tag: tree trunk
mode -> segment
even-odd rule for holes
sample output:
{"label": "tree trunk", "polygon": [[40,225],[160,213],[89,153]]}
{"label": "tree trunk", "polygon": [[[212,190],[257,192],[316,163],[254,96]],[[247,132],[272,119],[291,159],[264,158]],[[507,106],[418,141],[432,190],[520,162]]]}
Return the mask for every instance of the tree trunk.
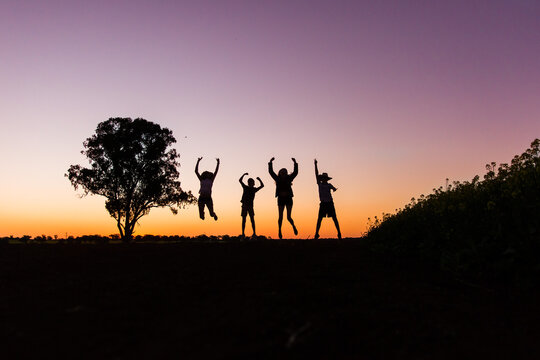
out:
{"label": "tree trunk", "polygon": [[132,238],[135,222],[133,221],[130,222],[128,217],[126,216],[124,231],[123,242],[128,243],[129,243],[133,240]]}
{"label": "tree trunk", "polygon": [[128,243],[132,241],[132,237],[134,225],[133,220],[130,220],[131,216],[132,215],[130,210],[131,208],[131,204],[132,192],[128,193],[128,197],[125,208],[125,220],[124,233],[124,237],[123,242]]}

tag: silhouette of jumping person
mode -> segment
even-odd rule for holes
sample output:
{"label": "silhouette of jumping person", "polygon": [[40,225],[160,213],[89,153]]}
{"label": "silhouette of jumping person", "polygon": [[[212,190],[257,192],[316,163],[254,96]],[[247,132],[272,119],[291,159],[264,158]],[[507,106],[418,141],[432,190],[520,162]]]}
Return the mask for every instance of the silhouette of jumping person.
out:
{"label": "silhouette of jumping person", "polygon": [[200,186],[198,202],[199,212],[200,217],[203,221],[205,218],[205,213],[204,209],[206,205],[207,206],[210,216],[214,218],[217,222],[218,218],[214,211],[213,206],[213,201],[211,196],[213,183],[219,169],[220,161],[219,157],[216,159],[217,163],[214,173],[208,171],[204,171],[201,175],[199,172],[199,164],[203,157],[199,157],[197,161],[195,169],[195,172],[200,182]]}
{"label": "silhouette of jumping person", "polygon": [[268,164],[268,169],[271,176],[274,180],[276,184],[276,188],[275,197],[277,197],[279,217],[278,218],[279,238],[282,239],[282,225],[284,208],[287,208],[287,219],[293,227],[294,234],[298,236],[298,231],[291,216],[293,201],[292,181],[298,174],[298,164],[294,158],[292,158],[294,165],[294,169],[292,173],[288,175],[287,169],[283,168],[279,170],[278,175],[276,175],[273,169],[273,162],[276,158],[272,157]]}
{"label": "silhouette of jumping person", "polygon": [[316,159],[314,160],[316,180],[318,185],[320,204],[315,234],[314,238],[317,239],[319,238],[319,232],[321,224],[323,217],[331,217],[333,220],[337,230],[337,234],[339,239],[341,239],[341,234],[339,224],[337,217],[331,192],[338,190],[331,184],[327,182],[332,179],[325,173],[319,175],[318,166],[318,162]]}
{"label": "silhouette of jumping person", "polygon": [[246,236],[245,235],[245,230],[246,218],[248,214],[252,225],[253,233],[252,237],[256,237],[256,232],[254,216],[254,200],[256,192],[257,192],[265,186],[259,176],[257,179],[260,183],[259,187],[255,187],[255,182],[253,178],[248,178],[248,185],[244,185],[243,178],[249,173],[245,173],[240,177],[239,181],[243,189],[243,193],[241,201],[242,205],[241,215],[242,217],[242,237]]}

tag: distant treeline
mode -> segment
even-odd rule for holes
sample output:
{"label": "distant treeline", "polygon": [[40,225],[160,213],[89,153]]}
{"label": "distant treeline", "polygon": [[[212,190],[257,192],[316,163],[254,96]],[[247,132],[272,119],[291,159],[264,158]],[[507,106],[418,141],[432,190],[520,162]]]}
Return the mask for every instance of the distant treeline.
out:
{"label": "distant treeline", "polygon": [[477,175],[469,182],[455,182],[443,188],[434,189],[432,194],[415,199],[394,214],[383,214],[382,219],[370,220],[367,238],[373,249],[398,256],[414,256],[434,263],[438,266],[459,276],[494,281],[507,281],[513,283],[539,283],[540,270],[540,139],[535,139],[524,153],[513,158],[510,164],[491,163],[485,166],[487,171],[482,180]]}
{"label": "distant treeline", "polygon": [[[117,233],[109,236],[94,235],[70,236],[66,238],[62,238],[43,235],[34,237],[27,235],[20,237],[13,236],[0,238],[0,244],[15,244],[19,243],[26,244],[95,244],[121,243],[124,242]],[[222,235],[216,236],[200,235],[195,237],[177,236],[179,235],[170,236],[148,235],[139,235],[134,237],[132,242],[147,243],[169,242],[172,243],[176,242],[197,241],[230,241],[251,239],[256,240],[262,240],[271,239],[264,236],[249,237]]]}

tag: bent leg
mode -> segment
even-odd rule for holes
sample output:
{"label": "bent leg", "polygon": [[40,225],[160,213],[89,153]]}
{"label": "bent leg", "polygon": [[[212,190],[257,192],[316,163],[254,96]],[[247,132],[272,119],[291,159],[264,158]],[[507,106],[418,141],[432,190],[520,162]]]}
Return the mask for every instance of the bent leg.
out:
{"label": "bent leg", "polygon": [[198,201],[199,215],[202,220],[204,220],[205,216],[204,211],[205,204],[205,200],[200,198],[199,199]]}
{"label": "bent leg", "polygon": [[287,219],[290,223],[292,225],[293,229],[295,235],[298,235],[298,231],[291,216],[292,211],[292,207],[293,205],[291,200],[291,203],[290,203],[286,205],[287,211]]}
{"label": "bent leg", "polygon": [[210,216],[212,216],[217,222],[218,218],[214,211],[213,204],[213,200],[211,198],[207,201],[207,205],[209,212]]}

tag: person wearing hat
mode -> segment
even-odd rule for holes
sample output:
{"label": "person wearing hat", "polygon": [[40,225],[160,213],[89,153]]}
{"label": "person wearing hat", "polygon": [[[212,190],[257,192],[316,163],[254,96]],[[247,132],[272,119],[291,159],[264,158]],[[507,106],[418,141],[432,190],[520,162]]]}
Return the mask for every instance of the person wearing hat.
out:
{"label": "person wearing hat", "polygon": [[337,230],[337,235],[340,240],[341,238],[341,234],[339,224],[337,217],[331,192],[338,190],[331,184],[327,182],[332,179],[327,173],[319,174],[318,167],[318,162],[316,159],[314,160],[316,179],[317,183],[319,192],[320,204],[315,234],[314,239],[319,239],[319,232],[322,220],[325,217],[331,217],[333,220]]}

